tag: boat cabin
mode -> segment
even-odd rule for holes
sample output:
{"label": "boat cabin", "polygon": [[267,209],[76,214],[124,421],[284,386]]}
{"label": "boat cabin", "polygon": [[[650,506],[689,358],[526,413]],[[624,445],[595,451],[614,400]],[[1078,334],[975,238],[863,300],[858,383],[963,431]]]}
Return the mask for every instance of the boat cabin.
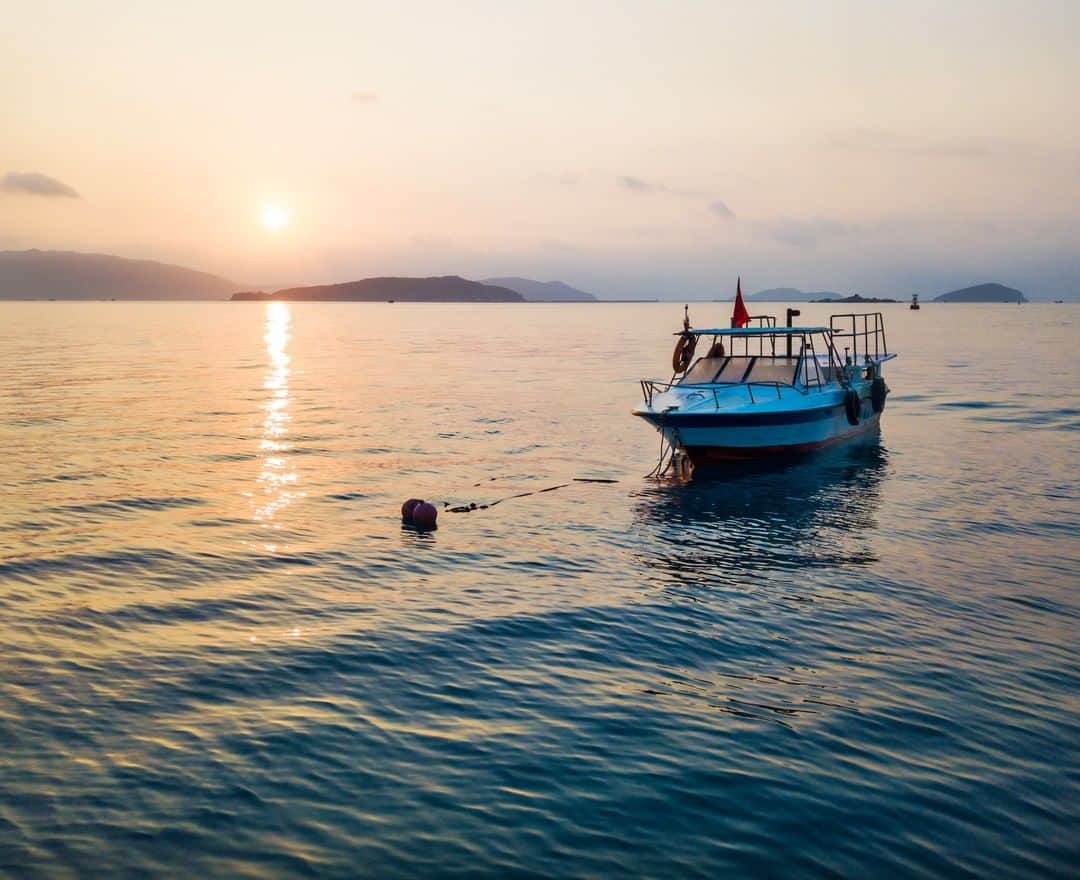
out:
{"label": "boat cabin", "polygon": [[888,357],[881,313],[833,316],[829,326],[793,327],[777,327],[773,316],[760,316],[751,320],[757,325],[737,328],[690,329],[682,332],[697,336],[698,348],[708,341],[704,355],[694,360],[682,376],[672,380],[674,385],[757,385],[790,386],[802,389],[817,387],[837,380],[845,367],[865,368]]}

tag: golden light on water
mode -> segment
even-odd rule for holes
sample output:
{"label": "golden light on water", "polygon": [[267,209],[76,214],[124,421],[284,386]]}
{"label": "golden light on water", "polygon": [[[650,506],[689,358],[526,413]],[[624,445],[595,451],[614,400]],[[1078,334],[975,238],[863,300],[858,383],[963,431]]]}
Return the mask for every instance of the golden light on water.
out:
{"label": "golden light on water", "polygon": [[[280,524],[275,519],[280,510],[289,504],[297,494],[293,488],[298,479],[289,454],[292,445],[286,439],[291,418],[289,412],[289,392],[290,358],[287,352],[291,314],[288,304],[283,302],[272,302],[266,304],[264,338],[268,362],[263,388],[267,391],[267,398],[263,406],[265,412],[260,449],[262,453],[262,467],[258,480],[260,491],[254,516],[256,520],[280,529]],[[267,550],[277,548],[268,544]]]}

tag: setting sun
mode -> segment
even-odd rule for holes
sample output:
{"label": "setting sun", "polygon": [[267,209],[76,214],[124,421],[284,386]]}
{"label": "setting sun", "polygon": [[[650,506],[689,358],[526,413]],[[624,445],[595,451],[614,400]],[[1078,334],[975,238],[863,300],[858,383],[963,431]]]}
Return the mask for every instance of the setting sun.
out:
{"label": "setting sun", "polygon": [[261,223],[268,229],[276,231],[285,227],[289,221],[289,215],[287,210],[283,206],[275,204],[271,204],[264,207],[261,214]]}

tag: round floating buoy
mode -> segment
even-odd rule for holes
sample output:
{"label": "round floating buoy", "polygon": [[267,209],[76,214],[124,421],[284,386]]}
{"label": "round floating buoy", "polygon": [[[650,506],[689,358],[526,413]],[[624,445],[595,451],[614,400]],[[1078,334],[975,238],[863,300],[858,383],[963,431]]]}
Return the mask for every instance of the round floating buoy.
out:
{"label": "round floating buoy", "polygon": [[848,422],[852,425],[858,425],[860,420],[862,405],[858,392],[854,389],[849,389],[844,398],[844,405]]}
{"label": "round floating buoy", "polygon": [[885,407],[887,393],[888,389],[884,379],[879,376],[873,380],[871,387],[871,401],[874,413],[881,413]]}
{"label": "round floating buoy", "polygon": [[420,529],[432,529],[436,528],[436,522],[438,514],[437,508],[433,505],[422,501],[412,509],[412,522],[414,526]]}
{"label": "round floating buoy", "polygon": [[403,522],[412,523],[415,509],[417,506],[424,503],[422,499],[411,498],[404,502],[401,509],[401,515]]}

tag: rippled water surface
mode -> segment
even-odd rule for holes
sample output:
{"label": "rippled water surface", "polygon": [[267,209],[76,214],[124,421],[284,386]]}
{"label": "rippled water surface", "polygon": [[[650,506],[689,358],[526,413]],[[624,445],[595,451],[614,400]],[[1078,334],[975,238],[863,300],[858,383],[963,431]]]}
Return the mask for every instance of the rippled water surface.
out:
{"label": "rippled water surface", "polygon": [[[892,391],[879,436],[798,462],[701,474],[687,484],[643,480],[656,460],[657,435],[629,415],[641,376],[663,377],[679,305],[520,305],[0,303],[0,614],[0,874],[35,876],[651,876],[1072,876],[1080,859],[1080,507],[1078,501],[1078,305],[892,307],[887,313]],[[410,495],[455,505],[507,501],[472,513],[443,512],[434,534],[402,530],[397,508]],[[727,305],[692,306],[698,324],[725,323]],[[807,324],[826,318],[828,306],[802,306]]]}

